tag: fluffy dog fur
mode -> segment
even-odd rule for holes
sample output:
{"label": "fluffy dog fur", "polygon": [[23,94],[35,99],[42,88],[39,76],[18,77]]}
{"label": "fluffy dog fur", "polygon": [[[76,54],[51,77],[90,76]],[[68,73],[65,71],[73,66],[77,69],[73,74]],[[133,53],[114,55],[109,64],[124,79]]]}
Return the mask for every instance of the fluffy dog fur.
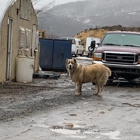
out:
{"label": "fluffy dog fur", "polygon": [[97,93],[94,95],[101,96],[102,96],[102,93],[103,87],[106,83],[109,77],[110,75],[111,77],[111,72],[109,68],[101,64],[95,64],[84,66],[77,63],[76,59],[67,59],[66,62],[66,69],[68,70],[68,74],[69,73],[72,80],[76,85],[76,90],[75,94],[77,95],[81,95],[82,94],[81,87],[82,89],[82,84],[84,83],[95,82],[95,83],[97,86]]}

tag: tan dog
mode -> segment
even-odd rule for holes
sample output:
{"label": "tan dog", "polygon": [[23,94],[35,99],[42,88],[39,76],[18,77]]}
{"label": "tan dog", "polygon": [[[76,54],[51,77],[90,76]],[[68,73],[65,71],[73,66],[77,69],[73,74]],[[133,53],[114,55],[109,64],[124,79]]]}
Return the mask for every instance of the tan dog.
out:
{"label": "tan dog", "polygon": [[82,94],[81,90],[83,82],[84,83],[95,82],[97,86],[97,93],[94,95],[102,96],[102,93],[103,87],[106,83],[108,79],[109,76],[111,76],[111,72],[109,68],[101,64],[95,64],[84,66],[77,63],[76,59],[67,59],[66,62],[66,69],[68,70],[68,74],[69,73],[72,80],[76,85],[76,90],[75,94],[77,95],[81,95]]}

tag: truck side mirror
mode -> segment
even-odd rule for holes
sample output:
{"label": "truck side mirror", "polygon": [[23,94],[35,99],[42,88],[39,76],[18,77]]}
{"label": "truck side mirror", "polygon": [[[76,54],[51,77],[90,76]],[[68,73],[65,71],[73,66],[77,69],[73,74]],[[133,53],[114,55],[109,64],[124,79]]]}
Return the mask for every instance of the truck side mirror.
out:
{"label": "truck side mirror", "polygon": [[88,48],[89,51],[92,52],[93,52],[96,46],[96,41],[94,40],[92,41],[91,42],[91,43],[89,47]]}

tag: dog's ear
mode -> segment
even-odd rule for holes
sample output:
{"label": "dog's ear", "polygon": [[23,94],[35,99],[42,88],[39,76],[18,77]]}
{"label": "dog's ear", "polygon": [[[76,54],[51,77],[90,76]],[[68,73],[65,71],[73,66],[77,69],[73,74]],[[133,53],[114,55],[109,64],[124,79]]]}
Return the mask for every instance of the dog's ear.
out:
{"label": "dog's ear", "polygon": [[66,59],[66,64],[68,61],[68,59]]}
{"label": "dog's ear", "polygon": [[77,63],[76,59],[74,57],[74,63]]}

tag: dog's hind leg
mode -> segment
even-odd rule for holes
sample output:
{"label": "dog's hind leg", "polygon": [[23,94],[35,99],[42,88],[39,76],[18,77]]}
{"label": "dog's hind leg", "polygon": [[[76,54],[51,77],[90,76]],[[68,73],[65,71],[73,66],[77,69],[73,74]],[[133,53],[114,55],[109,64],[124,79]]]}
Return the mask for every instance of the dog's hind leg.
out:
{"label": "dog's hind leg", "polygon": [[103,85],[97,82],[95,82],[97,87],[97,93],[93,94],[94,95],[101,97],[102,95]]}
{"label": "dog's hind leg", "polygon": [[97,96],[101,97],[102,96],[103,84],[98,84],[98,91]]}
{"label": "dog's hind leg", "polygon": [[[97,92],[93,94],[93,95],[97,96],[99,91],[98,84],[96,81],[94,81],[95,85],[97,88]],[[92,83],[93,85],[93,82]],[[95,89],[95,88],[94,87],[94,89]]]}
{"label": "dog's hind leg", "polygon": [[82,87],[82,83],[76,83],[76,90],[75,95],[81,95],[82,93],[81,89]]}

